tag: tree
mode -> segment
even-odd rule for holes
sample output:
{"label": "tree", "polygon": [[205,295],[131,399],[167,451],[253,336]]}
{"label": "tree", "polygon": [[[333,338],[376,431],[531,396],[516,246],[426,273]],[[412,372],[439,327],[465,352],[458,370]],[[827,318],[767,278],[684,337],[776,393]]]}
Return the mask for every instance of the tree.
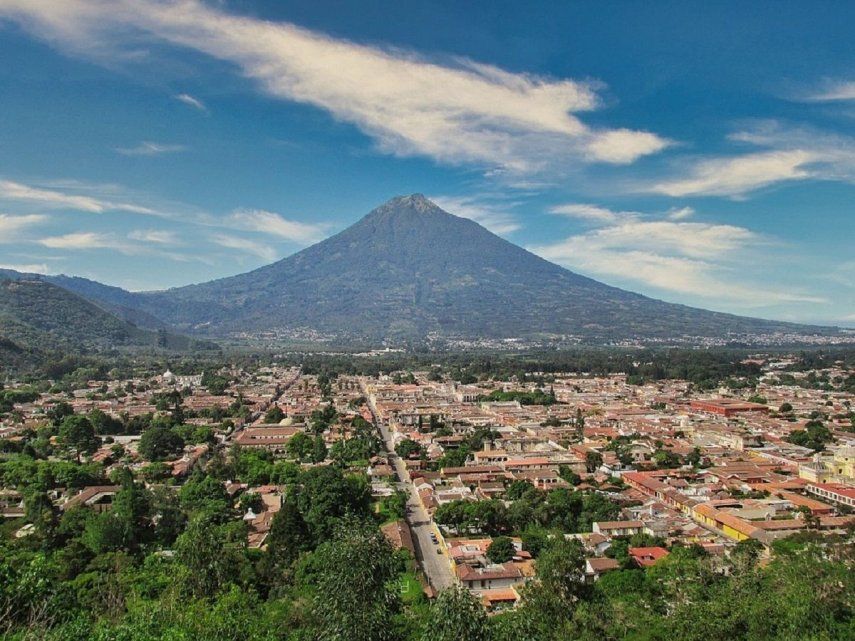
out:
{"label": "tree", "polygon": [[322,463],[327,458],[328,450],[322,436],[318,435],[314,437],[311,457],[312,463]]}
{"label": "tree", "polygon": [[179,501],[183,509],[189,513],[203,512],[215,518],[218,522],[224,522],[232,516],[231,503],[226,493],[225,488],[222,482],[210,476],[193,476],[181,489],[179,493]]}
{"label": "tree", "polygon": [[422,635],[422,641],[487,641],[490,637],[487,618],[484,609],[475,597],[466,589],[458,584],[441,592],[430,609],[427,624]]}
{"label": "tree", "polygon": [[59,426],[65,418],[74,415],[74,409],[67,401],[60,401],[47,410],[46,415],[53,423],[55,426]]}
{"label": "tree", "polygon": [[47,540],[52,538],[59,523],[59,512],[47,494],[48,493],[35,491],[25,497],[24,503],[25,507],[25,517],[27,521],[33,525],[37,534]]}
{"label": "tree", "polygon": [[121,421],[113,417],[98,409],[93,409],[87,416],[94,429],[97,434],[104,434],[111,435],[124,433],[124,426]]}
{"label": "tree", "polygon": [[805,425],[805,429],[792,431],[786,438],[791,443],[812,449],[815,451],[821,451],[825,449],[825,444],[834,440],[833,433],[818,420],[810,420]]}
{"label": "tree", "polygon": [[594,451],[586,451],[585,461],[586,469],[589,473],[595,472],[603,463],[603,459],[602,455],[598,452]]}
{"label": "tree", "polygon": [[285,417],[285,415],[281,408],[277,406],[274,406],[268,410],[265,415],[264,422],[268,424],[277,424],[281,422]]}
{"label": "tree", "polygon": [[264,510],[264,503],[260,494],[253,492],[246,492],[240,497],[239,504],[239,508],[241,512],[245,513],[250,510],[257,514]]}
{"label": "tree", "polygon": [[418,458],[422,453],[422,448],[420,444],[410,439],[404,439],[396,445],[395,450],[398,455],[402,458],[408,459],[413,458]]}
{"label": "tree", "polygon": [[313,544],[308,525],[304,519],[293,493],[289,491],[284,495],[281,509],[275,514],[267,540],[267,552],[274,567],[289,566],[303,552],[312,549]]}
{"label": "tree", "polygon": [[676,454],[668,450],[663,449],[659,449],[654,452],[653,459],[656,465],[660,469],[666,469],[678,467],[681,463],[679,455]]}
{"label": "tree", "polygon": [[348,516],[368,517],[371,497],[370,487],[364,475],[345,475],[338,468],[331,466],[321,466],[309,469],[301,475],[302,486],[295,489],[295,497],[301,513],[308,524],[313,537],[320,542],[330,539],[342,519]]}
{"label": "tree", "polygon": [[686,457],[686,462],[694,467],[696,467],[700,464],[701,460],[701,452],[698,447],[694,447],[691,451]]}
{"label": "tree", "polygon": [[139,451],[148,461],[159,461],[168,460],[176,457],[182,452],[185,445],[184,440],[172,429],[161,427],[151,427],[143,432],[139,445]]}
{"label": "tree", "polygon": [[486,556],[491,562],[500,564],[511,560],[517,552],[511,539],[505,536],[498,536],[492,540],[486,551]]}
{"label": "tree", "polygon": [[81,453],[90,454],[96,451],[100,444],[100,442],[90,421],[86,417],[75,415],[65,417],[60,425],[58,438],[60,443],[66,448],[74,453],[79,463]]}
{"label": "tree", "polygon": [[288,455],[299,461],[308,460],[313,450],[314,442],[312,438],[304,432],[296,432],[288,441],[286,448]]}
{"label": "tree", "polygon": [[244,562],[244,551],[246,544],[246,535],[243,523],[228,523],[219,525],[202,515],[193,519],[183,533],[178,537],[175,547],[176,558],[186,569],[184,581],[193,595],[199,597],[212,597],[237,578]]}
{"label": "tree", "polygon": [[322,641],[390,641],[396,637],[395,630],[389,623],[400,607],[399,599],[390,582],[398,574],[398,565],[388,541],[374,526],[350,521],[338,529],[335,539],[320,546],[314,554],[314,561],[316,590],[313,607],[313,612],[319,623],[318,639]]}
{"label": "tree", "polygon": [[565,604],[570,605],[581,599],[586,593],[587,589],[585,579],[585,556],[581,543],[576,539],[567,540],[562,537],[556,540],[540,554],[536,565],[538,579],[550,592],[558,596]]}

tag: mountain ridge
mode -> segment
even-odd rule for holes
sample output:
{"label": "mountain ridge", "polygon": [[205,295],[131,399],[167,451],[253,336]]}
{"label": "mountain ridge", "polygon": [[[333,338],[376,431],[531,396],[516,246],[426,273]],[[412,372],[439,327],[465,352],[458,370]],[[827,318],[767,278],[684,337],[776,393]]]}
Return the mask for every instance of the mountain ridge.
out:
{"label": "mountain ridge", "polygon": [[41,279],[7,278],[8,274],[0,274],[0,353],[7,357],[29,361],[36,361],[52,352],[67,353],[84,353],[125,348],[159,348],[173,350],[184,350],[204,345],[199,341],[162,330],[154,331],[142,329],[110,313],[94,303],[68,290]]}
{"label": "mountain ridge", "polygon": [[474,221],[448,213],[420,194],[394,197],[342,231],[292,255],[249,272],[206,282],[153,292],[133,293],[81,279],[54,277],[56,283],[93,297],[106,308],[121,309],[147,323],[161,322],[179,331],[211,336],[313,332],[343,338],[389,341],[421,340],[429,336],[480,338],[516,338],[538,336],[569,336],[580,341],[597,343],[630,339],[663,340],[678,337],[719,337],[744,334],[795,332],[833,333],[836,329],[737,316],[669,303],[607,285],[552,263],[492,233]]}

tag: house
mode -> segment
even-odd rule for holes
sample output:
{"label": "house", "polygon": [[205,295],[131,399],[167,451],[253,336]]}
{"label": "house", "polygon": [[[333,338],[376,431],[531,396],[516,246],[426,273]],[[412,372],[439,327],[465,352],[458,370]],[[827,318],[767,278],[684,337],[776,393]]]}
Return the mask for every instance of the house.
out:
{"label": "house", "polygon": [[415,548],[409,526],[404,520],[397,520],[382,526],[380,528],[385,537],[387,538],[395,550],[404,549],[408,550],[413,557],[416,557]]}
{"label": "house", "polygon": [[297,427],[254,427],[244,429],[235,437],[234,442],[242,447],[253,449],[265,449],[277,454],[286,452],[286,448],[289,441],[297,432],[302,431]]}
{"label": "house", "polygon": [[643,532],[644,524],[642,521],[635,520],[633,521],[614,521],[594,522],[592,525],[592,531],[609,537],[620,536],[629,536]]}
{"label": "house", "polygon": [[488,612],[495,612],[515,605],[519,599],[519,593],[512,587],[508,588],[490,589],[480,591],[481,603]]}
{"label": "house", "polygon": [[61,510],[66,511],[75,507],[85,507],[90,508],[98,512],[107,511],[112,507],[112,501],[114,496],[122,488],[117,485],[112,485],[108,486],[90,486],[85,488],[79,493],[67,501],[61,506]]}
{"label": "house", "polygon": [[604,557],[587,558],[585,569],[586,579],[590,581],[596,581],[605,573],[609,571],[620,569],[620,563],[615,559]]}
{"label": "house", "polygon": [[631,558],[639,567],[649,567],[653,565],[658,561],[670,553],[664,548],[655,546],[653,547],[630,547],[628,551]]}
{"label": "house", "polygon": [[485,567],[475,567],[465,564],[458,565],[455,569],[458,578],[462,585],[471,591],[479,593],[483,590],[509,588],[524,581],[525,577],[521,569],[513,561],[502,564],[489,565]]}

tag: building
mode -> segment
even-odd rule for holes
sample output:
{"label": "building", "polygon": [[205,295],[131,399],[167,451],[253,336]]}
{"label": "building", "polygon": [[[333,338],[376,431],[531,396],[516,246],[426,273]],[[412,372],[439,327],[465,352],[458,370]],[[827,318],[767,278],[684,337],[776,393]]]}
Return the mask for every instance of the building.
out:
{"label": "building", "polygon": [[838,504],[850,507],[855,509],[855,487],[841,484],[825,483],[811,483],[806,486],[806,490],[810,493]]}
{"label": "building", "polygon": [[760,412],[769,413],[769,408],[765,405],[744,401],[740,399],[721,398],[719,399],[703,399],[691,401],[690,406],[693,410],[729,417],[740,413],[753,412]]}

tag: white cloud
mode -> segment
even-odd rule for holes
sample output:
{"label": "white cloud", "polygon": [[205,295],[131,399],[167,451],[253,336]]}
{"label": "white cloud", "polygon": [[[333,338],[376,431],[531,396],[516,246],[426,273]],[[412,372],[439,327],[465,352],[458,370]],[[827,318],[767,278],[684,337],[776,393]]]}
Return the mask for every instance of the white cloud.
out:
{"label": "white cloud", "polygon": [[802,96],[802,99],[809,102],[826,102],[849,101],[855,101],[855,80],[830,80],[825,82],[821,88]]}
{"label": "white cloud", "polygon": [[635,131],[624,129],[601,132],[593,138],[588,145],[588,152],[596,160],[616,164],[626,164],[631,163],[641,157],[659,152],[669,145],[669,142],[652,133]]}
{"label": "white cloud", "polygon": [[703,160],[695,164],[684,178],[661,181],[653,185],[649,191],[675,197],[707,195],[722,196],[742,196],[748,192],[779,182],[805,179],[812,176],[807,166],[819,159],[816,154],[806,150],[794,150],[780,151],[776,150],[749,154],[735,157]]}
{"label": "white cloud", "polygon": [[155,210],[128,203],[112,201],[89,195],[75,193],[70,190],[63,190],[38,187],[7,180],[0,180],[0,201],[8,201],[23,202],[51,209],[67,209],[92,213],[103,213],[109,211],[123,211],[142,214],[155,215]]}
{"label": "white cloud", "polygon": [[30,227],[43,223],[47,220],[46,216],[37,214],[25,215],[18,215],[0,214],[0,243],[11,242],[17,240],[19,232]]}
{"label": "white cloud", "polygon": [[667,213],[667,217],[671,220],[679,221],[680,220],[684,220],[691,217],[695,214],[695,210],[691,207],[683,207],[681,208],[674,208],[670,209]]}
{"label": "white cloud", "polygon": [[175,99],[198,110],[203,111],[207,111],[206,105],[200,100],[186,93],[181,93],[174,96]]}
{"label": "white cloud", "polygon": [[233,212],[227,220],[227,224],[239,229],[267,234],[299,244],[312,244],[324,238],[329,228],[329,224],[321,223],[305,223],[297,221],[289,220],[276,213],[257,209],[241,209]]}
{"label": "white cloud", "polygon": [[175,144],[158,143],[150,141],[143,141],[136,146],[127,148],[117,148],[116,151],[121,154],[129,156],[154,156],[172,153],[177,153],[186,150],[185,145]]}
{"label": "white cloud", "polygon": [[80,250],[106,248],[117,249],[122,245],[117,245],[115,239],[107,234],[92,232],[76,232],[59,236],[49,237],[36,241],[43,246],[55,249],[65,249]]}
{"label": "white cloud", "polygon": [[430,200],[442,209],[452,214],[473,220],[496,234],[503,235],[512,233],[519,230],[522,226],[513,214],[507,210],[508,204],[490,202],[486,199],[472,196],[457,197],[453,196],[431,196]]}
{"label": "white cloud", "polygon": [[702,159],[687,163],[687,168],[680,177],[660,180],[641,190],[675,197],[692,196],[723,196],[740,199],[755,190],[781,183],[805,180],[823,180],[855,182],[855,138],[830,133],[811,127],[795,127],[773,120],[759,121],[751,127],[731,134],[729,140],[762,148],[742,155]]}
{"label": "white cloud", "polygon": [[164,245],[172,245],[179,244],[180,240],[175,232],[162,230],[134,230],[128,234],[128,239],[149,243]]}
{"label": "white cloud", "polygon": [[342,121],[350,122],[375,139],[382,150],[397,154],[427,156],[445,163],[473,163],[488,167],[499,167],[514,174],[570,168],[574,163],[594,161],[624,164],[665,148],[670,142],[652,133],[625,129],[598,129],[587,126],[573,114],[597,108],[599,101],[593,84],[564,79],[549,79],[517,73],[463,59],[434,62],[402,50],[353,43],[291,25],[238,16],[195,0],[171,2],[145,0],[3,0],[0,12],[51,42],[85,54],[109,59],[129,41],[139,42],[140,36],[193,49],[234,64],[270,96],[320,107]]}
{"label": "white cloud", "polygon": [[273,247],[248,239],[226,234],[215,234],[211,236],[211,241],[222,247],[236,250],[257,256],[269,262],[274,261],[277,257],[277,252]]}
{"label": "white cloud", "polygon": [[0,269],[6,269],[24,273],[47,274],[51,272],[51,271],[47,264],[40,263],[38,264],[0,264]]}
{"label": "white cloud", "polygon": [[614,211],[604,207],[596,205],[579,203],[569,203],[556,206],[549,209],[549,213],[580,219],[599,224],[606,223],[611,223],[630,218],[637,218],[636,212],[624,212]]}
{"label": "white cloud", "polygon": [[[747,307],[786,302],[826,302],[819,298],[795,292],[783,292],[749,284],[736,275],[741,265],[750,264],[751,255],[765,240],[750,230],[737,226],[673,220],[673,212],[665,214],[666,220],[648,220],[639,212],[617,212],[591,205],[565,205],[554,209],[571,208],[564,215],[576,215],[597,224],[597,228],[554,243],[529,248],[536,254],[572,269],[607,279],[613,278],[647,288],[739,304]],[[678,210],[683,217],[690,214]]]}

